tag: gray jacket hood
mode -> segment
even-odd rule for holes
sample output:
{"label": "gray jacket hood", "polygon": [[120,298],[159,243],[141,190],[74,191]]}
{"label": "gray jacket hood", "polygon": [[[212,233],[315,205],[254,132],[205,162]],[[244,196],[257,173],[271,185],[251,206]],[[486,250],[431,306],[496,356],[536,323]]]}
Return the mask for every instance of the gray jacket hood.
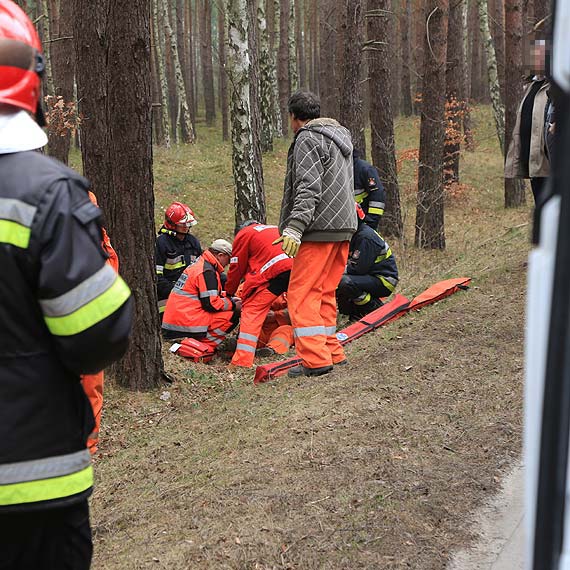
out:
{"label": "gray jacket hood", "polygon": [[349,130],[344,127],[334,119],[328,118],[318,118],[310,121],[303,126],[296,135],[298,135],[305,130],[318,133],[332,140],[338,147],[343,155],[347,157],[351,155],[353,151],[353,147]]}

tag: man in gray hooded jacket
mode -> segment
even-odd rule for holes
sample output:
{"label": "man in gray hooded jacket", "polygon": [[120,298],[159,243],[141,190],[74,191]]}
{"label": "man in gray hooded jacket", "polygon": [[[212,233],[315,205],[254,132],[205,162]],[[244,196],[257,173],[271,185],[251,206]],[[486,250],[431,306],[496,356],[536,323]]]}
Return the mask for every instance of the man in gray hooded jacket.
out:
{"label": "man in gray hooded jacket", "polygon": [[344,352],[336,337],[336,309],[335,292],[346,265],[350,240],[357,227],[357,221],[353,192],[352,142],[349,131],[333,119],[320,118],[320,104],[317,96],[309,92],[298,91],[291,96],[288,105],[291,128],[296,135],[288,153],[287,168],[279,227],[282,235],[275,243],[282,242],[284,252],[294,259],[288,293],[288,307],[295,335],[295,346],[302,365],[290,369],[289,376],[314,376],[329,373],[334,365],[347,362]]}

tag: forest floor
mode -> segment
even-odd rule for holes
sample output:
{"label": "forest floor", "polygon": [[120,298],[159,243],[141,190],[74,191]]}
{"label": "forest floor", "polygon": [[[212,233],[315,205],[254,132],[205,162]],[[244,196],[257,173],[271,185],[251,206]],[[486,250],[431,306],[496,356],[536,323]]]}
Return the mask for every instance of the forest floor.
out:
{"label": "forest floor", "polygon": [[[529,244],[531,207],[504,211],[500,156],[489,108],[474,110],[476,151],[462,154],[461,174],[464,187],[446,203],[446,251],[422,252],[413,247],[416,162],[404,162],[400,178],[407,236],[392,245],[400,270],[400,292],[410,298],[441,278],[472,276],[472,288],[356,340],[347,349],[350,365],[321,378],[294,380],[283,378],[254,387],[251,371],[228,372],[223,361],[198,366],[165,352],[165,367],[177,380],[152,392],[132,394],[108,382],[92,509],[95,546],[94,568],[122,570],[144,568],[187,569],[444,569],[452,552],[474,540],[471,513],[494,492],[513,460],[521,455],[525,264]],[[217,130],[198,126],[198,145],[156,151],[157,223],[165,206],[175,197],[190,203],[199,220],[196,233],[206,246],[214,237],[232,238],[233,206],[230,151]],[[277,220],[288,142],[282,141],[264,160],[270,223]],[[418,118],[397,120],[396,131],[399,152],[418,147]]]}

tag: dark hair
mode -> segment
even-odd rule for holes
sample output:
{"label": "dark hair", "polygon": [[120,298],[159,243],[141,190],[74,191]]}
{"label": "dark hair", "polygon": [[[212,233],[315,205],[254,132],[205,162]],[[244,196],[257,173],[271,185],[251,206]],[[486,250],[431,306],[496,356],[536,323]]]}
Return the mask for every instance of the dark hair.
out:
{"label": "dark hair", "polygon": [[317,95],[309,91],[303,91],[299,90],[292,94],[288,102],[288,112],[296,118],[302,121],[306,121],[318,118],[320,117],[320,101]]}
{"label": "dark hair", "polygon": [[238,233],[243,229],[251,225],[257,224],[261,223],[260,222],[254,219],[248,219],[235,227],[234,232],[234,237]]}

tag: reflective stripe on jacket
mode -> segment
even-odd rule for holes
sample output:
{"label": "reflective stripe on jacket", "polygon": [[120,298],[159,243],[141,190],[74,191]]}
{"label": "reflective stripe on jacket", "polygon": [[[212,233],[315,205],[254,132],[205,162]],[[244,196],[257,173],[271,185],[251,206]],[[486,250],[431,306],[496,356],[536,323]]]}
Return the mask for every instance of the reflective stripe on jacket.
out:
{"label": "reflective stripe on jacket", "polygon": [[377,229],[381,217],[384,213],[385,205],[385,191],[376,168],[361,158],[354,156],[353,160],[354,168],[354,197],[356,202],[360,204],[365,214],[364,222],[374,229]]}

